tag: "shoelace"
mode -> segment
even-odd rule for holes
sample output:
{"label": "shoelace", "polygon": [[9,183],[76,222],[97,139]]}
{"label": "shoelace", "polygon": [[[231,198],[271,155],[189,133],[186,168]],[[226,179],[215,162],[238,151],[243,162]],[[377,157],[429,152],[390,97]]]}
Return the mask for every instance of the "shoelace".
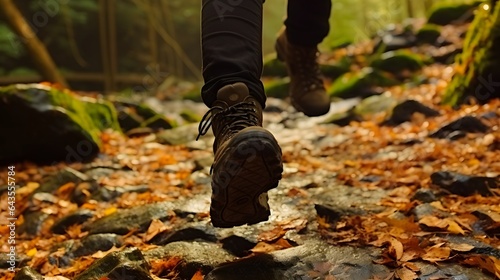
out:
{"label": "shoelace", "polygon": [[249,126],[253,126],[258,125],[259,121],[255,113],[256,113],[253,102],[242,102],[234,105],[230,107],[225,109],[219,106],[215,106],[209,109],[200,122],[198,129],[199,134],[196,139],[197,141],[201,135],[202,136],[206,134],[212,125],[212,121],[219,116],[223,118],[224,122],[222,125],[222,131],[218,134],[224,135],[229,132],[233,131],[235,132],[240,130]]}
{"label": "shoelace", "polygon": [[315,89],[323,87],[323,82],[321,78],[321,74],[317,60],[317,49],[310,49],[300,48],[300,49],[294,49],[296,57],[299,71],[299,75],[301,76],[302,85],[306,91]]}

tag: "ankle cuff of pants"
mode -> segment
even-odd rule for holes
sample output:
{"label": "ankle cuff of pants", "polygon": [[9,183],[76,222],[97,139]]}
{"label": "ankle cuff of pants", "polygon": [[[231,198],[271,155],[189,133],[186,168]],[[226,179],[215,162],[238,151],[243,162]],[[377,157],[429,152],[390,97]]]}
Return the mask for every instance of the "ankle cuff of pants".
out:
{"label": "ankle cuff of pants", "polygon": [[217,93],[219,89],[226,85],[241,82],[245,83],[249,89],[250,95],[256,99],[264,109],[265,108],[266,98],[264,87],[260,79],[255,80],[249,70],[240,72],[225,76],[221,76],[208,82],[202,87],[201,94],[203,102],[210,108],[217,98]]}

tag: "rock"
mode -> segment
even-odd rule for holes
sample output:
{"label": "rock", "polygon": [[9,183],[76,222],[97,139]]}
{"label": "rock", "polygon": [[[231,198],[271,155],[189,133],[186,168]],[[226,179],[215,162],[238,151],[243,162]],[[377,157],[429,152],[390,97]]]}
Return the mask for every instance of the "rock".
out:
{"label": "rock", "polygon": [[173,257],[179,257],[182,261],[175,269],[180,279],[191,279],[194,274],[198,271],[200,271],[205,275],[215,267],[221,264],[234,260],[234,257],[214,243],[198,242],[173,242],[161,247],[146,251],[144,255],[147,260],[166,259]]}
{"label": "rock", "polygon": [[219,241],[223,244],[222,248],[228,251],[234,255],[238,257],[243,257],[247,256],[251,253],[250,249],[254,248],[257,244],[256,242],[249,241],[249,240],[243,237],[236,235],[231,235],[229,236],[224,238]]}
{"label": "rock", "polygon": [[412,212],[415,216],[417,221],[418,220],[419,220],[426,216],[430,215],[435,216],[439,218],[444,218],[449,216],[450,214],[434,207],[429,203],[425,203],[417,206],[412,210]]}
{"label": "rock", "polygon": [[93,217],[94,213],[92,211],[84,209],[82,209],[74,212],[66,216],[55,222],[51,229],[52,232],[58,234],[65,234],[67,229],[71,226],[74,225],[78,224],[82,224],[89,219]]}
{"label": "rock", "polygon": [[399,79],[404,80],[402,79],[410,78],[410,74],[419,70],[423,67],[424,63],[423,59],[419,55],[409,51],[403,50],[399,50],[397,51],[392,51],[383,53],[380,58],[376,59],[372,62],[370,66],[377,69],[391,73]]}
{"label": "rock", "polygon": [[186,241],[203,240],[211,242],[216,242],[217,240],[213,227],[210,227],[205,224],[186,224],[183,228],[175,230],[171,232],[161,233],[157,235],[151,239],[150,243],[157,245],[166,245],[166,244],[178,241]]}
{"label": "rock", "polygon": [[348,111],[341,113],[333,114],[328,117],[323,123],[327,123],[334,124],[340,126],[347,126],[352,122],[359,122],[363,120],[363,118],[355,113],[354,110],[348,110]]}
{"label": "rock", "polygon": [[17,254],[14,256],[10,256],[6,253],[1,252],[0,255],[0,269],[3,269],[8,270],[13,264],[17,268],[25,266],[30,259],[31,261],[31,258],[25,255]]}
{"label": "rock", "polygon": [[121,236],[114,234],[92,234],[94,235],[89,235],[85,237],[81,240],[80,244],[71,250],[70,254],[75,257],[85,256],[93,254],[99,251],[103,251],[104,252],[109,250],[113,247],[118,247],[122,246],[122,240]]}
{"label": "rock", "polygon": [[152,276],[150,275],[148,262],[145,260],[143,255],[139,249],[135,248],[128,248],[120,252],[113,252],[96,261],[82,273],[77,276],[73,279],[78,280],[104,279],[117,280],[153,280]]}
{"label": "rock", "polygon": [[417,43],[422,44],[428,44],[435,45],[438,40],[438,39],[441,35],[441,28],[439,25],[431,24],[427,23],[429,24],[426,24],[420,29],[416,32]]}
{"label": "rock", "polygon": [[428,107],[415,100],[407,100],[400,103],[392,109],[392,113],[388,119],[383,122],[384,125],[398,125],[407,121],[411,121],[413,114],[418,113],[422,114],[427,117],[432,117],[440,115],[438,111]]}
{"label": "rock", "polygon": [[13,279],[14,280],[43,280],[43,276],[37,272],[37,271],[32,268],[28,267],[24,267],[17,273]]}
{"label": "rock", "polygon": [[135,129],[140,128],[149,128],[153,130],[168,129],[176,127],[176,123],[174,121],[167,119],[164,115],[160,114],[147,105],[142,103],[140,104],[127,100],[120,99],[116,99],[112,101],[118,112],[118,118],[120,125],[125,132]]}
{"label": "rock", "polygon": [[185,109],[180,112],[180,114],[181,118],[188,123],[199,123],[201,120],[202,116],[199,115],[193,111],[188,109]]}
{"label": "rock", "polygon": [[395,80],[388,77],[372,68],[365,68],[358,72],[350,72],[343,75],[334,81],[328,90],[329,96],[341,98],[350,98],[359,97],[364,98],[373,95],[381,94],[382,90],[376,87],[394,85],[400,83]]}
{"label": "rock", "polygon": [[275,98],[283,99],[289,96],[290,77],[285,77],[285,78],[277,79],[273,79],[268,81],[264,83],[264,88],[267,96]]}
{"label": "rock", "polygon": [[417,200],[426,203],[430,203],[438,200],[436,196],[431,190],[427,189],[418,189],[411,199],[412,201]]}
{"label": "rock", "polygon": [[83,182],[88,182],[96,186],[97,186],[97,182],[93,179],[85,174],[71,168],[67,167],[57,173],[44,178],[40,185],[32,194],[43,192],[41,193],[54,193],[62,186],[68,183],[73,183],[77,185]]}
{"label": "rock", "polygon": [[494,194],[489,190],[492,188],[500,188],[500,184],[499,177],[493,177],[471,176],[453,172],[442,171],[440,172],[436,172],[431,175],[431,179],[433,184],[438,186],[446,190],[451,193],[463,196],[469,196],[477,193],[484,196],[490,196]]}
{"label": "rock", "polygon": [[98,153],[101,142],[99,135],[102,130],[110,128],[120,131],[116,113],[114,107],[108,102],[87,97],[82,97],[48,86],[39,84],[23,85],[18,84],[4,87],[0,87],[0,128],[4,131],[17,131],[8,137],[3,137],[0,141],[0,162],[13,162],[23,160],[31,160],[41,162],[65,161],[70,162],[91,160]]}
{"label": "rock", "polygon": [[382,94],[380,95],[376,95],[368,97],[362,100],[359,104],[354,107],[354,113],[359,116],[367,118],[372,115],[383,112],[390,112],[397,104],[397,100],[393,97],[387,94]]}
{"label": "rock", "polygon": [[[379,278],[384,279],[391,273],[385,266],[374,264],[370,255],[376,254],[376,249],[366,249],[343,246],[333,246],[321,241],[314,240],[300,246],[273,252],[269,254],[261,254],[246,258],[230,263],[218,266],[205,277],[206,280],[223,280],[238,279],[242,280],[253,279],[279,280],[284,279],[327,279],[327,277],[334,279],[346,279],[361,280]],[[314,278],[310,277],[314,274]]]}
{"label": "rock", "polygon": [[416,39],[415,35],[411,29],[407,28],[402,28],[401,26],[391,25],[383,30],[379,31],[373,41],[374,45],[374,51],[377,52],[381,51],[383,52],[387,51],[391,51],[413,47],[416,43]]}
{"label": "rock", "polygon": [[432,24],[441,25],[445,25],[457,23],[461,24],[467,22],[471,21],[474,17],[474,11],[477,7],[482,1],[475,1],[471,3],[464,3],[454,4],[446,3],[442,4],[440,3],[432,7],[428,20],[428,23]]}
{"label": "rock", "polygon": [[77,203],[79,206],[83,204],[89,200],[91,196],[100,190],[102,188],[94,181],[90,182],[83,182],[78,184],[73,191],[70,198],[71,201]]}
{"label": "rock", "polygon": [[328,223],[335,223],[341,219],[342,217],[358,215],[362,215],[366,213],[363,210],[355,208],[351,208],[341,207],[329,205],[327,206],[319,204],[315,204],[315,208],[318,216],[325,219]]}
{"label": "rock", "polygon": [[480,119],[470,116],[465,116],[450,123],[444,126],[436,131],[429,136],[435,138],[446,138],[450,139],[455,138],[456,132],[462,132],[461,136],[465,136],[465,133],[484,133],[488,131],[489,127],[483,123]]}
{"label": "rock", "polygon": [[448,65],[453,63],[455,62],[455,58],[458,54],[462,53],[463,49],[454,45],[447,45],[449,46],[437,47],[432,47],[428,52],[428,53],[434,62]]}
{"label": "rock", "polygon": [[39,210],[34,212],[24,213],[24,220],[23,224],[20,225],[18,229],[19,233],[25,233],[29,235],[30,236],[36,236],[40,231],[45,221],[49,216],[49,215]]}
{"label": "rock", "polygon": [[196,140],[198,133],[198,124],[188,124],[190,125],[185,125],[172,129],[162,131],[156,134],[158,143],[170,145],[180,145],[188,143],[188,142]]}
{"label": "rock", "polygon": [[114,187],[106,186],[99,188],[96,192],[92,193],[92,194],[91,198],[96,200],[99,201],[112,201],[120,196],[125,193],[142,193],[146,192],[150,190],[149,186],[145,185],[139,185],[137,186],[132,186]]}
{"label": "rock", "polygon": [[[474,19],[470,25],[463,43],[463,52],[456,58],[456,69],[460,69],[454,75],[447,87],[442,100],[442,103],[453,106],[457,106],[472,99],[477,103],[486,103],[490,100],[500,97],[500,69],[498,66],[500,63],[500,5],[493,5],[479,1],[474,4],[481,3],[481,8],[476,9]],[[472,7],[465,7],[465,9],[472,9]]]}
{"label": "rock", "polygon": [[332,79],[336,79],[346,73],[349,72],[349,65],[345,65],[338,63],[333,63],[329,64],[320,64],[320,70],[323,75],[327,78]]}
{"label": "rock", "polygon": [[105,233],[114,233],[123,235],[134,229],[137,229],[143,233],[149,226],[152,220],[155,219],[163,220],[168,219],[172,214],[167,210],[171,209],[171,204],[167,203],[157,203],[153,204],[148,204],[126,209],[119,209],[114,213],[96,220],[83,228],[84,230],[88,230],[90,234]]}

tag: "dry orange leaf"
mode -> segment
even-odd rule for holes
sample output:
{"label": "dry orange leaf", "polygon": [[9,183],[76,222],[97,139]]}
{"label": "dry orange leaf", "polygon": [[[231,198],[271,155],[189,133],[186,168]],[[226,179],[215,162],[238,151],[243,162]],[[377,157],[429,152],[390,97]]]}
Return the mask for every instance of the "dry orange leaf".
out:
{"label": "dry orange leaf", "polygon": [[203,280],[204,278],[204,277],[203,273],[199,270],[192,276],[191,280]]}
{"label": "dry orange leaf", "polygon": [[469,244],[463,243],[458,244],[454,243],[449,244],[449,246],[453,251],[462,252],[468,252],[475,248],[474,246]]}
{"label": "dry orange leaf", "polygon": [[396,274],[397,278],[401,280],[413,280],[418,278],[418,276],[414,271],[409,269],[405,267],[397,269]]}
{"label": "dry orange leaf", "polygon": [[451,251],[452,250],[448,247],[442,247],[443,243],[441,243],[428,248],[426,248],[426,253],[421,256],[422,259],[431,262],[443,261],[449,259]]}
{"label": "dry orange leaf", "polygon": [[153,220],[150,225],[143,238],[144,241],[147,242],[149,241],[158,234],[165,231],[169,229],[169,227],[167,226],[161,221],[157,219],[153,219]]}
{"label": "dry orange leaf", "polygon": [[419,223],[427,226],[433,228],[445,229],[447,228],[449,223],[446,220],[438,218],[434,216],[429,215],[422,217],[419,221]]}
{"label": "dry orange leaf", "polygon": [[471,256],[464,261],[465,265],[466,264],[477,266],[488,271],[493,274],[498,278],[500,279],[500,260],[494,257],[490,256],[486,256],[474,255],[476,256]]}

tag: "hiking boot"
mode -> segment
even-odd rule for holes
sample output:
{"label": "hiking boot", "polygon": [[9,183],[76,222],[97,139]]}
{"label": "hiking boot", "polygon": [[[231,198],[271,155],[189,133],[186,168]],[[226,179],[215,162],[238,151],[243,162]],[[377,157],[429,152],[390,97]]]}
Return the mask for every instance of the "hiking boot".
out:
{"label": "hiking boot", "polygon": [[318,51],[317,47],[306,47],[294,45],[288,42],[285,30],[282,31],[277,40],[275,46],[278,59],[285,62],[288,74],[290,78],[290,89],[289,95],[291,99],[291,103],[296,109],[308,116],[319,116],[328,113],[330,106],[330,99],[324,87],[321,73],[317,61]]}
{"label": "hiking boot", "polygon": [[246,224],[254,224],[268,219],[270,212],[268,202],[267,191],[277,186],[283,170],[281,149],[273,135],[262,127],[262,106],[249,93],[248,87],[241,82],[225,86],[218,91],[217,98],[212,107],[204,116],[199,127],[199,136],[205,134],[211,125],[215,136],[214,148],[214,162],[212,166],[212,198],[210,212],[212,224],[217,227],[231,227]]}

